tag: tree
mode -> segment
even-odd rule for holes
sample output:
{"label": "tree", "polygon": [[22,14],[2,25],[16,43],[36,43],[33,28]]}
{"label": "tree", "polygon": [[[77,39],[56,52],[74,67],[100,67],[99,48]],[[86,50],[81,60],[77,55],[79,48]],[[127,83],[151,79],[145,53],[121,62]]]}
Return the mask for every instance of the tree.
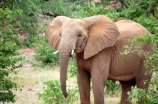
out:
{"label": "tree", "polygon": [[21,60],[23,58],[19,57],[12,57],[19,48],[16,44],[16,40],[18,39],[18,35],[15,35],[14,33],[14,29],[12,25],[11,26],[11,21],[15,19],[17,16],[18,15],[22,13],[22,11],[20,10],[11,11],[11,10],[7,8],[3,9],[0,8],[0,24],[2,24],[5,26],[2,28],[0,28],[0,35],[1,33],[0,40],[0,101],[5,102],[14,102],[15,100],[14,98],[15,96],[12,91],[13,88],[17,89],[18,85],[15,83],[11,81],[10,81],[8,77],[10,73],[16,73],[18,72],[14,70],[22,66],[22,64],[17,65],[17,62]]}

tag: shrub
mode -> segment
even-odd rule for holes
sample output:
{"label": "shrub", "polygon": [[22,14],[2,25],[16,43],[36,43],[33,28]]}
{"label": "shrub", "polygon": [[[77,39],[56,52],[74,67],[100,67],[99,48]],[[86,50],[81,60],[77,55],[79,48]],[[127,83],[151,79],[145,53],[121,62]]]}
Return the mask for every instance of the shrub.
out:
{"label": "shrub", "polygon": [[[141,37],[135,38],[135,39],[130,42],[132,42],[131,46],[126,46],[125,48],[127,48],[125,52],[124,53],[124,54],[128,54],[129,52],[133,52],[138,51],[139,56],[145,55],[144,56],[146,57],[146,61],[144,61],[144,66],[148,68],[150,68],[150,70],[145,74],[157,73],[158,71],[158,50],[157,46],[158,42],[158,35],[157,31],[154,32],[155,34],[151,36],[149,35],[144,35]],[[148,90],[144,89],[145,90],[138,88],[132,88],[132,91],[127,93],[129,96],[127,100],[133,102],[131,103],[141,104],[139,103],[144,102],[144,104],[156,104],[158,101],[158,84],[157,79],[158,81],[158,77],[157,75],[153,77],[150,83],[150,86]],[[135,50],[131,50],[131,47],[134,43],[138,43],[139,42],[151,43],[153,44],[153,48],[155,52],[156,53],[152,53],[144,52],[146,51],[140,49],[139,47]],[[146,82],[144,79],[144,84],[146,84]],[[154,28],[158,29],[158,28],[154,27]],[[134,99],[136,100],[133,100]]]}
{"label": "shrub", "polygon": [[[150,83],[150,86],[148,90],[145,89],[145,90],[137,88],[137,89],[132,88],[132,91],[130,92],[128,92],[129,98],[128,96],[128,101],[133,101],[132,98],[133,98],[137,99],[133,103],[140,104],[140,102],[144,102],[144,104],[154,104],[158,102],[158,84],[157,79],[158,81],[158,76],[156,76],[158,75],[154,76]],[[152,37],[148,35],[144,35],[143,37],[136,38],[131,42],[142,42],[151,43],[153,44],[153,48],[155,51],[155,53],[150,53],[150,54],[147,52],[142,51],[144,50],[137,49],[140,55],[143,55],[140,53],[144,53],[145,58],[146,56],[146,61],[144,63],[146,64],[144,64],[145,66],[150,68],[149,73],[146,74],[157,73],[158,71],[158,50],[157,46],[158,42],[158,35],[156,32],[156,34],[152,36]],[[131,50],[128,50],[128,52],[131,52]],[[144,81],[144,84],[146,84],[146,81]]]}
{"label": "shrub", "polygon": [[135,19],[135,21],[139,23],[145,27],[146,27],[149,32],[150,30],[150,33],[155,34],[157,34],[158,32],[158,24],[157,17],[155,17],[152,15],[151,15],[148,17],[141,16]]}
{"label": "shrub", "polygon": [[156,15],[156,10],[155,10],[158,5],[158,1],[153,0],[147,1],[149,0],[128,0],[128,1],[126,0],[125,1],[127,5],[127,7],[124,7],[122,10],[121,15],[125,16],[125,18],[133,20],[134,19],[140,16],[142,16],[146,17],[150,15],[151,14],[156,16],[157,14]]}
{"label": "shrub", "polygon": [[96,3],[89,2],[85,2],[84,5],[84,6],[79,5],[75,4],[76,5],[76,9],[72,14],[70,17],[75,18],[81,18],[79,19],[83,18],[96,15],[105,15],[109,17],[110,18],[117,20],[119,19],[119,14],[115,11],[117,10],[105,9],[104,8],[102,4],[98,5],[94,4]]}
{"label": "shrub", "polygon": [[55,80],[55,81],[53,80],[49,80],[51,81],[45,82],[43,83],[47,86],[45,87],[43,87],[44,92],[42,93],[38,93],[39,98],[40,98],[45,101],[45,104],[73,104],[74,101],[78,100],[78,96],[75,96],[75,94],[79,91],[76,89],[66,89],[68,90],[68,94],[69,94],[67,98],[64,97],[62,92],[61,89],[60,84],[59,86],[59,81]]}
{"label": "shrub", "polygon": [[17,74],[17,70],[16,72],[15,69],[20,67],[23,65],[21,64],[17,65],[17,62],[21,60],[23,58],[19,57],[12,57],[19,48],[16,44],[16,40],[18,39],[18,35],[15,35],[14,33],[14,29],[12,25],[11,26],[11,21],[15,19],[17,15],[21,14],[23,12],[20,10],[11,11],[11,10],[7,8],[3,9],[0,8],[0,23],[5,26],[2,28],[0,28],[0,101],[5,102],[15,102],[15,96],[12,91],[12,89],[17,89],[18,85],[17,84],[13,82],[8,79],[10,73],[14,73]]}
{"label": "shrub", "polygon": [[107,80],[105,84],[107,86],[107,90],[111,92],[113,95],[115,92],[116,91],[120,88],[120,84],[116,84],[116,83],[110,80]]}
{"label": "shrub", "polygon": [[72,13],[74,8],[76,7],[70,2],[72,0],[57,0],[59,1],[55,0],[50,0],[47,2],[43,1],[41,7],[41,8],[44,13],[48,13],[48,12],[52,14],[54,14],[54,16],[58,15],[62,15],[67,16],[71,15],[71,13]]}
{"label": "shrub", "polygon": [[70,58],[69,63],[70,64],[68,72],[70,73],[70,77],[77,77],[77,64],[74,58],[76,56],[73,56],[73,58]]}
{"label": "shrub", "polygon": [[4,9],[5,8],[10,8],[8,9],[13,10],[18,9],[23,11],[22,15],[19,15],[13,22],[15,26],[15,28],[19,28],[19,30],[18,30],[21,35],[25,35],[26,39],[25,38],[24,42],[19,42],[18,45],[24,47],[32,47],[35,41],[35,39],[38,34],[38,30],[39,26],[38,23],[42,21],[41,20],[38,15],[39,14],[47,15],[50,16],[55,17],[59,15],[63,15],[68,16],[72,11],[74,7],[72,6],[74,5],[70,5],[70,2],[67,2],[70,0],[63,1],[65,0],[26,0],[25,2],[22,0],[2,0],[0,3],[0,8]]}
{"label": "shrub", "polygon": [[[124,15],[125,18],[134,20],[139,23],[141,24],[148,29],[151,34],[151,36],[144,34],[142,37],[136,38],[135,39],[131,41],[131,45],[129,46],[125,46],[126,50],[125,49],[124,54],[128,54],[128,53],[137,51],[139,55],[140,56],[144,55],[146,57],[146,61],[144,61],[144,65],[147,67],[151,66],[150,67],[149,74],[158,72],[158,50],[158,28],[157,23],[158,25],[157,17],[157,13],[158,11],[156,9],[158,6],[158,2],[154,0],[146,1],[142,0],[138,1],[139,0],[133,0],[133,2],[131,1],[126,4],[128,4],[127,8],[124,9],[126,10],[122,10],[121,15]],[[158,81],[158,77],[157,75],[153,77],[150,83],[150,86],[148,90],[144,90],[139,88],[136,88],[132,87],[132,91],[127,93],[129,96],[127,100],[130,101],[135,104],[139,104],[142,102],[144,102],[144,104],[154,104],[158,102],[158,84],[157,79]],[[153,44],[153,48],[155,51],[155,53],[151,53],[145,52],[138,47],[137,48],[136,50],[131,50],[131,46],[135,43],[139,43],[138,42],[152,43]],[[144,81],[144,84],[146,84],[146,81]],[[142,54],[143,53],[145,54]]]}
{"label": "shrub", "polygon": [[46,37],[40,37],[42,38],[40,42],[42,43],[38,45],[38,50],[37,48],[36,52],[34,56],[35,60],[43,62],[41,63],[43,64],[58,65],[59,63],[59,59],[58,54],[53,54],[56,50],[50,46]]}
{"label": "shrub", "polygon": [[[30,38],[34,37],[34,36],[38,34],[37,29],[38,26],[37,23],[39,19],[37,14],[41,13],[38,11],[40,10],[38,6],[36,5],[40,5],[40,0],[32,0],[34,1],[28,0],[24,2],[20,0],[6,0],[1,2],[2,8],[8,8],[12,10],[18,9],[23,11],[22,15],[20,15],[14,20],[14,24],[13,24],[15,28],[19,28],[18,33],[23,34],[21,35],[26,35],[27,32],[27,36],[26,37],[30,39],[26,39],[28,40],[23,42],[27,42],[26,44],[27,47],[28,46],[32,46],[32,42]],[[23,46],[25,46],[25,44],[25,43],[20,43],[20,41],[18,45]],[[29,44],[27,44],[28,42],[29,42]]]}

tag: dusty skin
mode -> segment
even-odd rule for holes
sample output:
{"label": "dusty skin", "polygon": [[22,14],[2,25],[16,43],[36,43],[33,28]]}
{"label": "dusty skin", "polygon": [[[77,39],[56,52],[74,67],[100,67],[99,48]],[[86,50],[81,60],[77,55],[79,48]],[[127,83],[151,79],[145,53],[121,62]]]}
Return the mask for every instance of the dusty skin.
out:
{"label": "dusty skin", "polygon": [[[135,86],[135,84],[139,88],[147,89],[152,75],[144,75],[149,69],[145,68],[143,62],[145,59],[145,57],[139,57],[136,53],[132,53],[125,55],[120,55],[124,50],[124,45],[131,45],[126,39],[133,39],[130,37],[134,35],[139,38],[143,34],[148,33],[147,29],[141,25],[133,21],[127,20],[121,20],[115,23],[109,18],[103,15],[97,15],[99,16],[94,16],[81,19],[76,19],[70,18],[63,16],[59,16],[54,19],[51,23],[47,31],[46,35],[51,46],[57,50],[59,50],[60,70],[60,83],[64,96],[67,97],[66,86],[66,77],[69,57],[70,57],[73,50],[76,54],[77,68],[77,80],[79,88],[80,98],[82,104],[90,104],[90,78],[92,78],[92,82],[94,98],[94,104],[104,104],[104,89],[105,83],[107,79],[120,82],[122,89],[122,94],[120,104],[130,104],[125,100],[128,96],[126,92],[131,90],[131,86]],[[142,49],[149,52],[153,52],[151,44],[137,43],[131,48],[135,50],[135,46],[141,46]],[[143,80],[147,80],[147,83],[144,87]]]}

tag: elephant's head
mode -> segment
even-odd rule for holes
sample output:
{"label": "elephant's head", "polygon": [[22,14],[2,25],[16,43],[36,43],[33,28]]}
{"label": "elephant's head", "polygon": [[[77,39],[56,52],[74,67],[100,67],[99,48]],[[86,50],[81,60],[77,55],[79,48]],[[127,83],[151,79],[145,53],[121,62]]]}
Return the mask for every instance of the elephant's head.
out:
{"label": "elephant's head", "polygon": [[66,77],[68,65],[68,61],[71,53],[74,49],[75,53],[77,53],[84,52],[84,59],[87,59],[95,55],[105,48],[113,46],[116,42],[119,35],[119,32],[117,27],[110,18],[107,17],[103,15],[98,15],[100,16],[94,16],[86,18],[80,19],[76,19],[70,18],[63,16],[59,16],[54,19],[51,23],[47,31],[46,35],[48,39],[50,45],[57,50],[59,50],[60,70],[60,83],[62,91],[65,97],[67,97],[66,86]]}

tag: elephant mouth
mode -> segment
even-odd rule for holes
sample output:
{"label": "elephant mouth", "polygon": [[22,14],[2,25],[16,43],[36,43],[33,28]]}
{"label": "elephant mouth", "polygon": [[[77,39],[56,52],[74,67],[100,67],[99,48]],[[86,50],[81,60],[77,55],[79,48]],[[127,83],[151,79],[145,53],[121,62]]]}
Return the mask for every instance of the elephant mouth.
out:
{"label": "elephant mouth", "polygon": [[82,43],[78,45],[76,43],[75,53],[79,53],[83,51],[86,43],[86,39],[85,37]]}
{"label": "elephant mouth", "polygon": [[80,53],[82,50],[82,45],[77,46],[76,44],[75,53]]}

